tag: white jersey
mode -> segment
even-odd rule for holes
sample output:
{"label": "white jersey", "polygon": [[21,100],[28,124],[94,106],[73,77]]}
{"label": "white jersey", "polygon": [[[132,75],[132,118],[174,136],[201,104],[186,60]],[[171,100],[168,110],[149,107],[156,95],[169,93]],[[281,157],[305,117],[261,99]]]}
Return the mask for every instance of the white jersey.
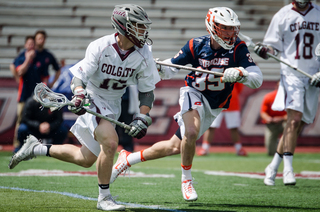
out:
{"label": "white jersey", "polygon": [[[320,66],[320,62],[316,60],[315,49],[320,40],[320,6],[313,4],[311,6],[308,10],[302,13],[294,9],[292,4],[289,4],[278,11],[273,17],[263,41],[264,44],[269,45],[280,51],[281,53],[280,59],[293,66],[298,68],[311,75],[312,75],[319,71]],[[305,76],[284,64],[281,63],[281,74],[286,75],[294,75],[298,77],[305,77]]]}
{"label": "white jersey", "polygon": [[125,92],[127,86],[136,84],[140,92],[148,92],[155,89],[155,84],[160,81],[160,78],[155,65],[150,47],[146,45],[141,48],[133,47],[123,55],[122,55],[116,39],[117,33],[116,33],[102,37],[90,43],[87,48],[85,58],[72,67],[70,69],[74,76],[82,80],[85,85],[88,93],[93,93],[105,99],[112,100],[119,99]]}

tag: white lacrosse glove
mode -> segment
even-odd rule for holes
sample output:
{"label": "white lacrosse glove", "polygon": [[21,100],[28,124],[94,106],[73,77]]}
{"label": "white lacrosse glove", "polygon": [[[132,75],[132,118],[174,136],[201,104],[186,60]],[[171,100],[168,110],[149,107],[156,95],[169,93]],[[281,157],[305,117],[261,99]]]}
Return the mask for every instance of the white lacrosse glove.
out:
{"label": "white lacrosse glove", "polygon": [[74,106],[68,106],[68,110],[78,115],[82,115],[86,113],[86,110],[81,106],[84,106],[86,101],[86,94],[87,96],[86,90],[85,90],[82,88],[78,89],[75,89],[74,92],[74,96],[72,98],[71,102],[75,103],[74,104]]}
{"label": "white lacrosse glove", "polygon": [[158,71],[158,73],[161,79],[164,78],[165,74],[164,70],[162,70],[162,66],[156,62],[161,60],[158,58],[154,58],[154,60],[156,67]]}
{"label": "white lacrosse glove", "polygon": [[222,81],[225,82],[232,82],[230,83],[236,82],[241,80],[249,75],[248,71],[246,71],[243,67],[239,67],[237,68],[229,68],[224,71],[224,76],[223,74]]}
{"label": "white lacrosse glove", "polygon": [[152,120],[150,116],[138,113],[138,114],[135,115],[133,120],[130,124],[131,128],[130,130],[126,130],[125,133],[129,133],[127,134],[131,136],[140,139],[146,135],[148,126],[149,126],[152,124]]}
{"label": "white lacrosse glove", "polygon": [[311,81],[310,79],[310,83],[312,86],[319,87],[320,87],[320,72],[317,72],[317,73],[313,75]]}

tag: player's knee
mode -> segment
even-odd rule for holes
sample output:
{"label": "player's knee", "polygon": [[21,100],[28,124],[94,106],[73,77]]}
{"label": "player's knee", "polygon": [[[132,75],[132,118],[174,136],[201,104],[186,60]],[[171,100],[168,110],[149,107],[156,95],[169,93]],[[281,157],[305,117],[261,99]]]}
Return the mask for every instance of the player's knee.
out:
{"label": "player's knee", "polygon": [[94,162],[88,161],[83,161],[83,163],[82,161],[80,165],[85,168],[89,168],[92,167],[93,163],[94,165]]}
{"label": "player's knee", "polygon": [[192,141],[196,140],[199,132],[198,129],[197,129],[194,127],[189,127],[189,128],[185,130],[185,135],[187,139],[187,141]]}

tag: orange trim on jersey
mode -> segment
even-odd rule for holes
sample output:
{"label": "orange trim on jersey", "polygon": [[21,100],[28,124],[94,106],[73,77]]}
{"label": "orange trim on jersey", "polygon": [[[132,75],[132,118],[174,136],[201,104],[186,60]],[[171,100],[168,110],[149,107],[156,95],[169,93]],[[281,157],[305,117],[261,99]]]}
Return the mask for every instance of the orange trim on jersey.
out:
{"label": "orange trim on jersey", "polygon": [[224,102],[222,102],[219,106],[219,108],[223,108],[223,107],[226,103],[232,94],[233,93],[230,93]]}
{"label": "orange trim on jersey", "polygon": [[182,163],[181,166],[184,170],[190,170],[192,166],[192,164],[188,166],[184,166]]}
{"label": "orange trim on jersey", "polygon": [[235,55],[236,50],[239,46],[239,45],[243,44],[247,44],[243,41],[242,40],[239,44],[234,47],[234,51],[233,58],[235,62],[235,58],[236,54]]}
{"label": "orange trim on jersey", "polygon": [[194,54],[193,41],[193,37],[189,42],[189,48],[192,54],[193,58],[195,58]]}
{"label": "orange trim on jersey", "polygon": [[145,150],[141,150],[140,153],[141,158],[141,162],[147,161],[146,160],[143,156],[143,151]]}

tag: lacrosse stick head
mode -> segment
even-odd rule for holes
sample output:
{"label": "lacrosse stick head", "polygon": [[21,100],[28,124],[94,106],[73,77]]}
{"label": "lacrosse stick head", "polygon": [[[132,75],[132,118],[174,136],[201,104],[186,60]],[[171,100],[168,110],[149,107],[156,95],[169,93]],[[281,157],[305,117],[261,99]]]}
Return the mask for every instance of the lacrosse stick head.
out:
{"label": "lacrosse stick head", "polygon": [[37,101],[44,107],[50,108],[51,111],[53,111],[61,108],[66,105],[72,105],[72,104],[67,98],[67,97],[62,94],[58,93],[56,93],[51,90],[43,83],[38,83],[35,88],[34,90],[34,94]]}
{"label": "lacrosse stick head", "polygon": [[317,56],[317,60],[320,61],[320,43],[316,46],[315,51],[315,55]]}

